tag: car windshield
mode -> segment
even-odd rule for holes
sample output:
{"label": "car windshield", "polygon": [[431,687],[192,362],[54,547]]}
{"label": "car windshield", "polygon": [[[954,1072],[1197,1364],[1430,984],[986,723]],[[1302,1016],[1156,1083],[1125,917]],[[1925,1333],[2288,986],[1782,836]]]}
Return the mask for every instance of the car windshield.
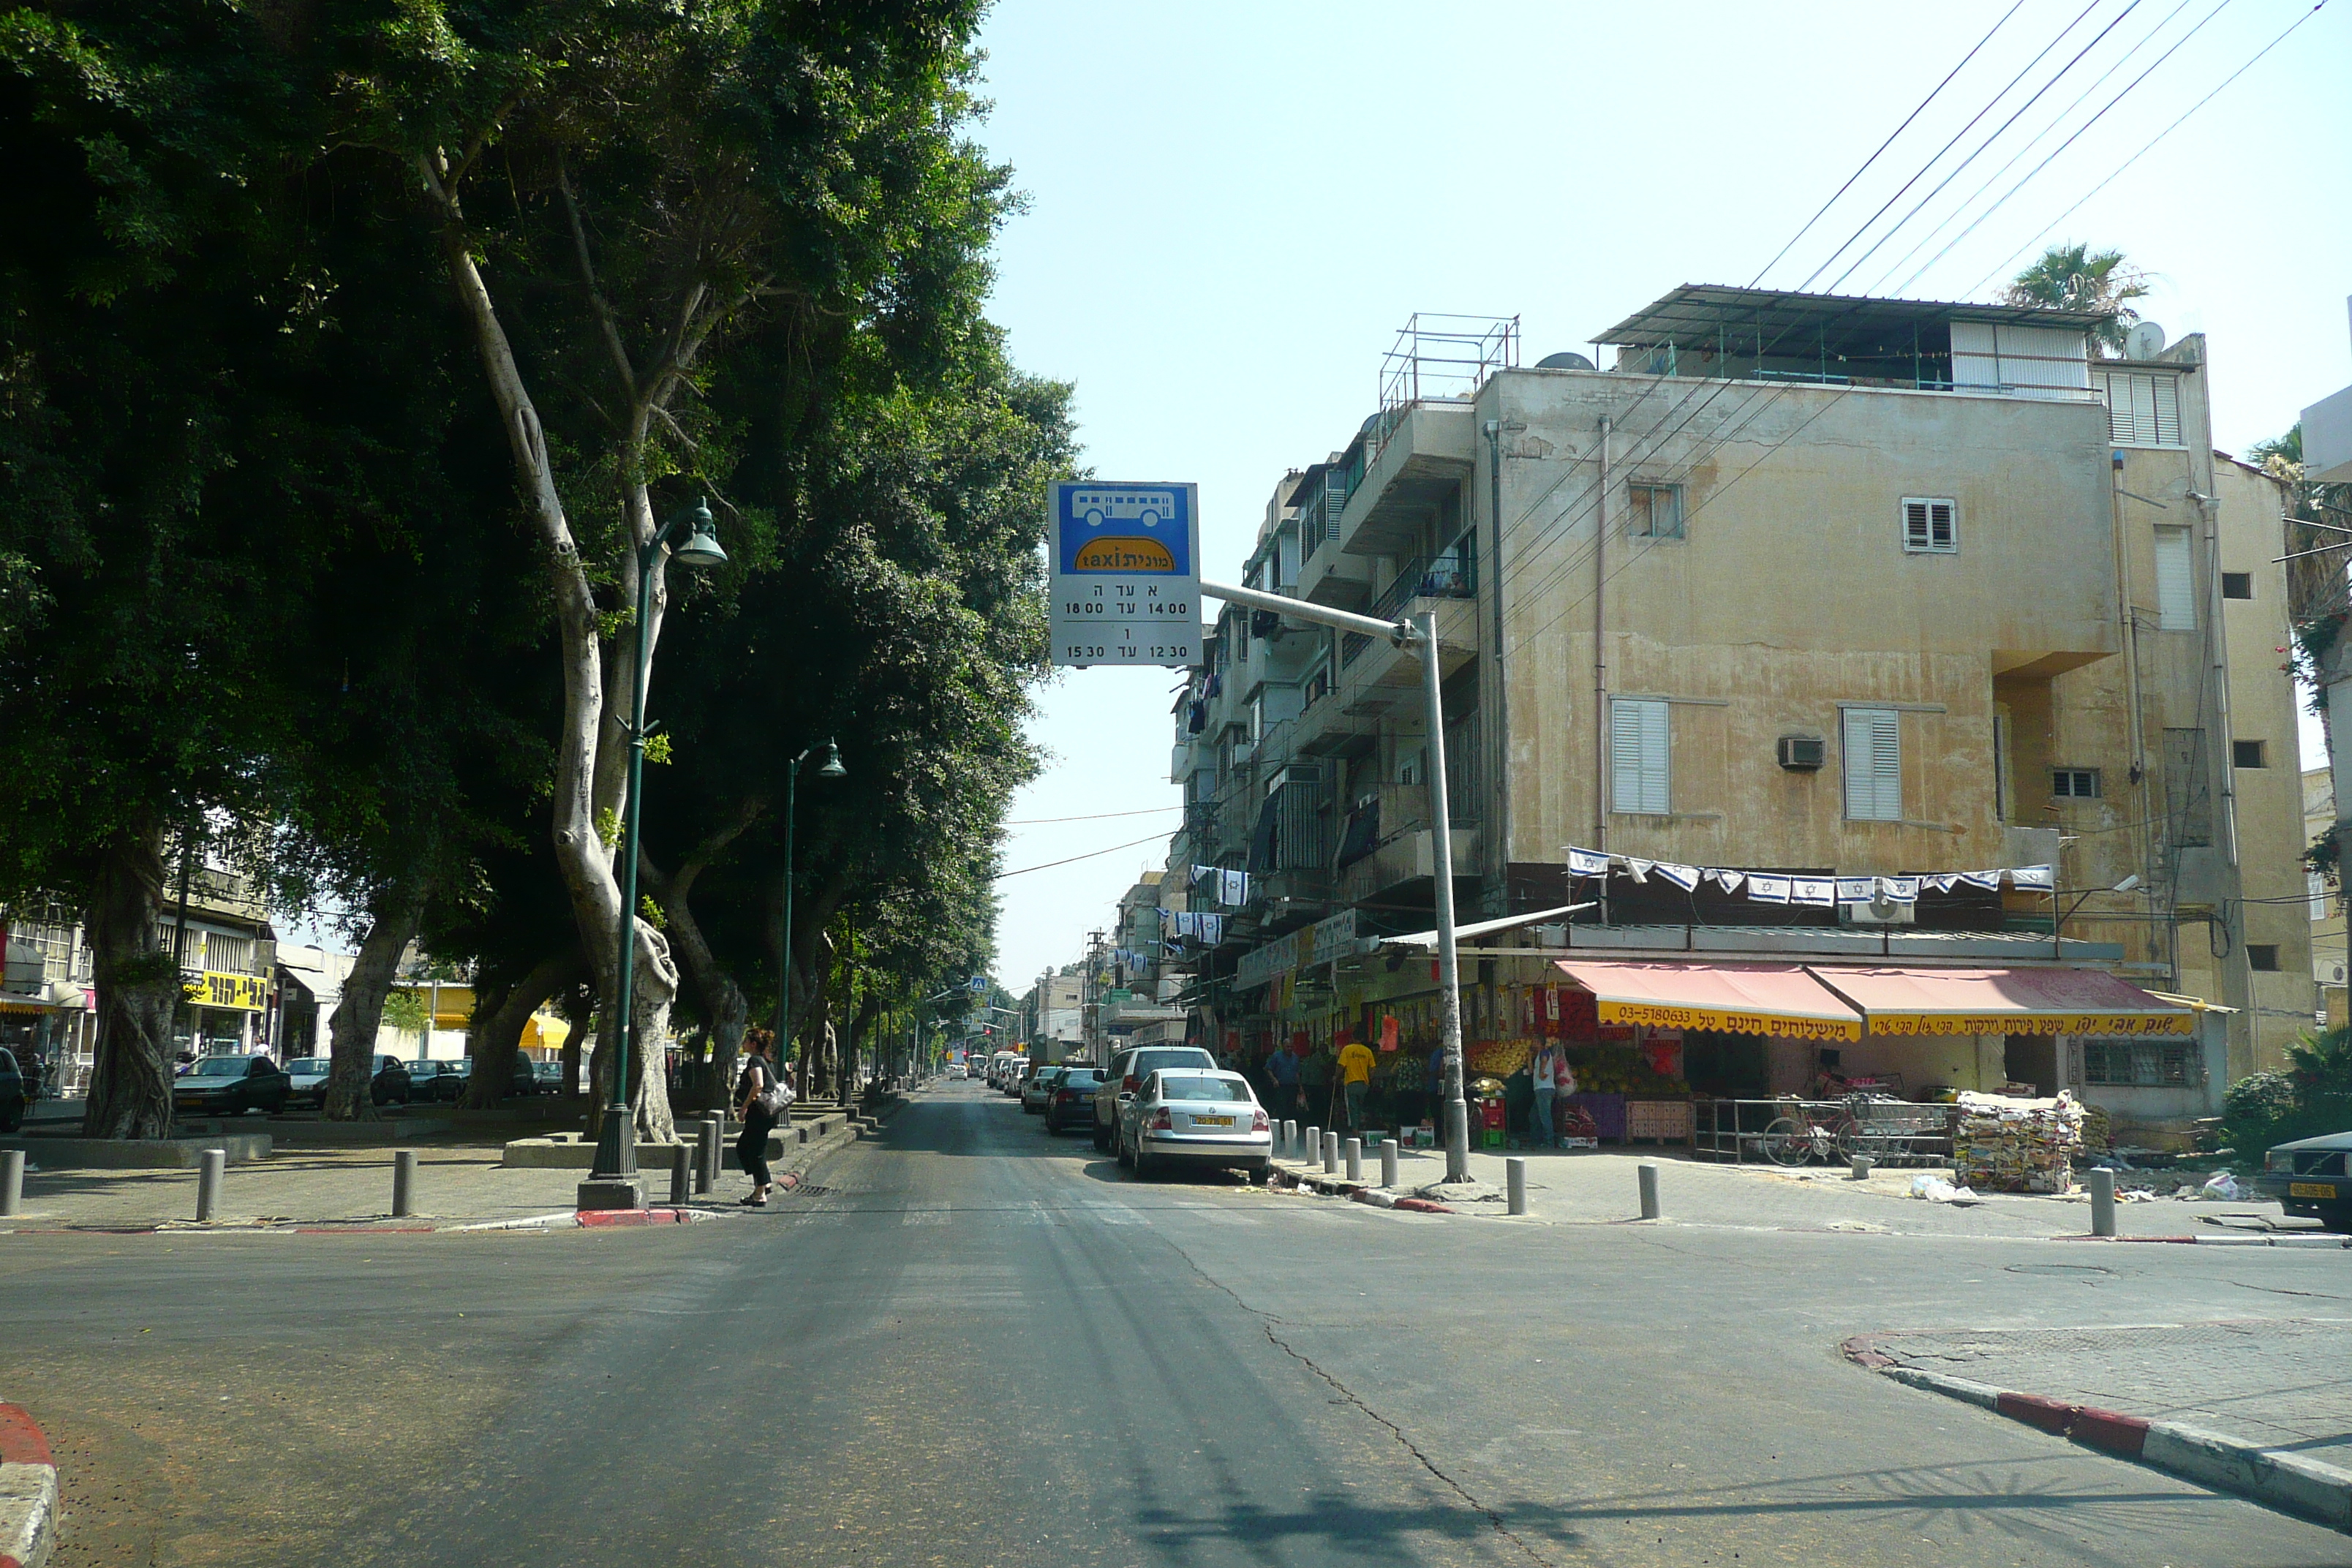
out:
{"label": "car windshield", "polygon": [[1096,1087],[1101,1082],[1100,1075],[1091,1069],[1067,1072],[1062,1079],[1061,1087],[1066,1089],[1072,1089]]}
{"label": "car windshield", "polygon": [[304,1077],[325,1076],[331,1071],[331,1062],[322,1058],[301,1058],[289,1064],[288,1070],[291,1076]]}
{"label": "car windshield", "polygon": [[246,1075],[250,1058],[241,1056],[206,1058],[194,1065],[188,1076],[194,1078],[238,1078]]}
{"label": "car windshield", "polygon": [[1251,1091],[1245,1082],[1231,1078],[1188,1077],[1162,1078],[1160,1098],[1165,1100],[1193,1100],[1246,1102],[1252,1099]]}

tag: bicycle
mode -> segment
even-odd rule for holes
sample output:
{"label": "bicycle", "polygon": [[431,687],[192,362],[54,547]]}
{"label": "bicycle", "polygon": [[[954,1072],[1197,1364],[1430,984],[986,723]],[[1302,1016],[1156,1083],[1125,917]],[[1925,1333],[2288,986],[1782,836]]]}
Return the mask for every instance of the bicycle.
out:
{"label": "bicycle", "polygon": [[1837,1110],[1825,1115],[1817,1114],[1801,1101],[1789,1101],[1792,1114],[1778,1117],[1769,1124],[1759,1139],[1759,1149],[1771,1163],[1789,1167],[1803,1165],[1817,1158],[1826,1161],[1833,1157],[1849,1161],[1862,1149],[1865,1135],[1853,1105],[1868,1097],[1853,1094],[1841,1101]]}

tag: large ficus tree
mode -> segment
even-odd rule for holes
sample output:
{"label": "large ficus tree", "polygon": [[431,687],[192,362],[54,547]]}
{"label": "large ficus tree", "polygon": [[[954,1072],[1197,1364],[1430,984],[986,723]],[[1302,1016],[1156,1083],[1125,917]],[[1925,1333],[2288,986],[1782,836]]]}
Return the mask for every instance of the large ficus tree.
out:
{"label": "large ficus tree", "polygon": [[[672,584],[656,577],[648,625],[635,625],[639,551],[656,536],[663,510],[699,489],[716,493],[738,558],[756,562],[763,525],[723,503],[734,428],[712,414],[700,391],[732,345],[759,331],[814,343],[837,321],[921,314],[935,258],[976,250],[1002,207],[1003,175],[960,139],[975,7],[957,2],[838,5],[765,0],[677,5],[657,0],[564,0],[520,5],[480,0],[345,12],[336,90],[351,142],[367,148],[415,193],[415,216],[438,239],[438,276],[414,284],[452,291],[509,449],[524,512],[540,549],[562,654],[562,701],[554,743],[551,831],[583,948],[608,1003],[619,971],[621,895],[614,860],[626,784],[625,721],[640,658],[657,640]],[[678,978],[664,935],[635,918],[637,1125],[647,1135],[671,1132],[658,1052]]]}

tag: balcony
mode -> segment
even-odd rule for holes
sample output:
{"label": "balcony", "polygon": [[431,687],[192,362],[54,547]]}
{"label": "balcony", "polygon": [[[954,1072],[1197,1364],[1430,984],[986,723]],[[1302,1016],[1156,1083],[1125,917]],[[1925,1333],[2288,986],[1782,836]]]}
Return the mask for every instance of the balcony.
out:
{"label": "balcony", "polygon": [[1445,503],[1473,472],[1476,455],[1476,426],[1471,403],[1449,401],[1412,404],[1383,418],[1387,437],[1339,517],[1339,538],[1341,552],[1356,556],[1395,556],[1412,552],[1429,517]]}

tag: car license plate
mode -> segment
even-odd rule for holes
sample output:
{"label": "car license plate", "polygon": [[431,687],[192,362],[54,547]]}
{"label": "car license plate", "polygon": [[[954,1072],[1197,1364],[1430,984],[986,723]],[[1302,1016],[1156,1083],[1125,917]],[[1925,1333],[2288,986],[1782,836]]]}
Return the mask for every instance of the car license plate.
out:
{"label": "car license plate", "polygon": [[1230,1116],[1195,1116],[1191,1120],[1195,1127],[1232,1127],[1234,1123],[1234,1119]]}
{"label": "car license plate", "polygon": [[2296,1182],[2289,1184],[2289,1195],[2297,1198],[2333,1200],[2337,1197],[2337,1189],[2334,1184]]}

